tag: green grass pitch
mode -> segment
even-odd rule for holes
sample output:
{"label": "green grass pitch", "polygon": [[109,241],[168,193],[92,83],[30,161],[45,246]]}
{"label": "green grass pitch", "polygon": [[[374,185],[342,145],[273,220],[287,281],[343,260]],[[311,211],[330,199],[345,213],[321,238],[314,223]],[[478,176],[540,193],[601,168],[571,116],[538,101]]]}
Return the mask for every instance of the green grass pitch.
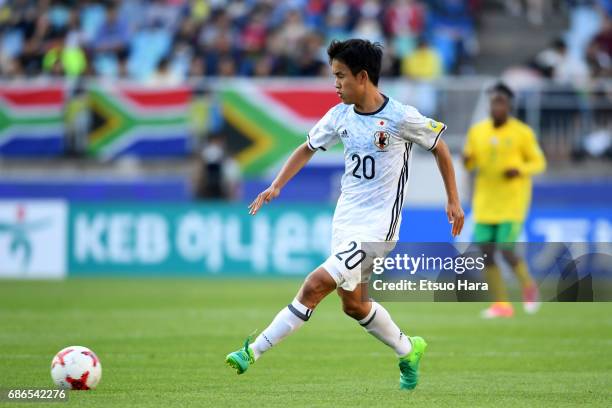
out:
{"label": "green grass pitch", "polygon": [[[342,314],[337,296],[331,294],[314,313],[310,321],[298,332],[265,355],[244,375],[238,376],[224,364],[225,354],[238,348],[253,329],[263,329],[277,312],[292,299],[301,282],[296,280],[144,279],[72,279],[61,282],[0,281],[0,387],[51,387],[50,362],[54,354],[67,345],[83,345],[94,349],[103,363],[103,377],[97,391],[71,393],[69,403],[50,406],[137,407],[367,407],[552,406],[612,406],[612,304],[545,304],[539,314],[527,317],[519,310],[514,320],[484,321],[476,317],[483,304],[386,303],[393,317],[408,335],[417,334],[426,338],[430,346],[422,362],[422,381],[414,392],[398,391],[398,371],[394,354],[368,334],[354,321]],[[0,406],[40,407],[46,404],[4,404]]]}

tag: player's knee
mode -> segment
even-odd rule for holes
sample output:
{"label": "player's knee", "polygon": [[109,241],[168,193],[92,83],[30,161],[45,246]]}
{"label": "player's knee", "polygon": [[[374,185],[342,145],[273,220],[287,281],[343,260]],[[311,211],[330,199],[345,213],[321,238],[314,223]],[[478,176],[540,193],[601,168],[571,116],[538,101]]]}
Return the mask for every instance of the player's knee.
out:
{"label": "player's knee", "polygon": [[342,305],[344,313],[353,318],[359,320],[364,318],[369,312],[367,303],[360,302],[354,301],[343,301]]}
{"label": "player's knee", "polygon": [[306,279],[302,287],[298,296],[298,300],[303,304],[313,310],[318,304],[333,288],[333,286],[330,287],[330,283],[322,279],[316,274],[311,274]]}

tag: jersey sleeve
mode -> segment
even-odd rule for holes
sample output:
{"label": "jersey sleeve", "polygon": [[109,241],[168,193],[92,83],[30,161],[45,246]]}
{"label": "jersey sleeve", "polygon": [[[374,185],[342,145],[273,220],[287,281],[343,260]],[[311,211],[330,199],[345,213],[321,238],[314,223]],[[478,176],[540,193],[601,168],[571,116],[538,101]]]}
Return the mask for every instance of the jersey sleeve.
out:
{"label": "jersey sleeve", "polygon": [[520,172],[527,175],[534,175],[543,172],[546,167],[546,159],[539,145],[536,137],[534,133],[530,128],[526,128],[524,132],[524,142],[521,146],[524,161],[519,169]]}
{"label": "jersey sleeve", "polygon": [[310,131],[307,136],[309,148],[313,151],[320,149],[325,151],[339,142],[339,136],[336,131],[335,122],[335,107],[328,111]]}
{"label": "jersey sleeve", "polygon": [[406,108],[403,119],[400,123],[399,136],[402,140],[409,142],[413,142],[430,151],[434,149],[441,135],[446,129],[446,125],[442,123],[421,115],[415,108],[406,105]]}
{"label": "jersey sleeve", "polygon": [[478,161],[476,145],[476,127],[474,126],[469,129],[467,136],[467,139],[463,150],[464,162],[465,166],[468,171],[474,170],[477,166]]}

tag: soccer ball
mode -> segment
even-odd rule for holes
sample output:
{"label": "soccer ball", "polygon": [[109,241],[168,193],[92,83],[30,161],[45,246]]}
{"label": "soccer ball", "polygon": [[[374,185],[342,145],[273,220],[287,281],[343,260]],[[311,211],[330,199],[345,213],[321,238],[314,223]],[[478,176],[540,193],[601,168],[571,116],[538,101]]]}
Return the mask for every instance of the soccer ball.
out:
{"label": "soccer ball", "polygon": [[51,364],[51,375],[53,380],[57,387],[62,389],[85,390],[94,389],[100,381],[102,373],[102,369],[100,361],[94,352],[86,347],[78,346],[69,346],[58,352],[54,357]]}

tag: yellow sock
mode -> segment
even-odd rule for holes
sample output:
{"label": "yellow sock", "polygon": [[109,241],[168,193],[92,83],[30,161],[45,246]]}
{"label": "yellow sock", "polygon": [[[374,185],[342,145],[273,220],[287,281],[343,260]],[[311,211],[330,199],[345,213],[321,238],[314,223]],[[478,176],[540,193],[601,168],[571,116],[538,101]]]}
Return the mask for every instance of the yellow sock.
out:
{"label": "yellow sock", "polygon": [[521,260],[513,269],[513,270],[516,275],[518,280],[519,280],[520,284],[523,289],[527,288],[533,285],[533,280],[529,272],[528,267],[525,261]]}
{"label": "yellow sock", "polygon": [[493,296],[495,302],[508,302],[508,297],[505,284],[501,275],[501,271],[497,265],[493,264],[486,267],[484,272],[485,278],[488,283]]}

